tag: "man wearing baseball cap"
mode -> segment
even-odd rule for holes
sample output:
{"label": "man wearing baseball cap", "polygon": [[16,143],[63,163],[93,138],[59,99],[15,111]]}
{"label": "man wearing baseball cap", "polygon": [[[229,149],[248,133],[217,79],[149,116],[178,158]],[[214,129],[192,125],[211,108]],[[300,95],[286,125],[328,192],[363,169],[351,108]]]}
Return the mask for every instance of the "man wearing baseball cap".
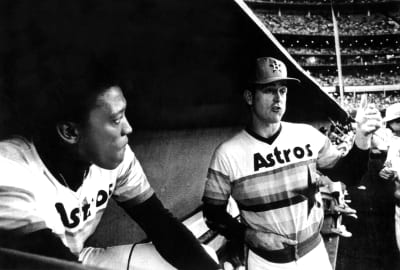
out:
{"label": "man wearing baseball cap", "polygon": [[[381,117],[379,112],[373,105],[363,104],[357,118],[357,128],[354,145],[348,154],[343,157],[324,135],[310,125],[285,122],[281,120],[285,112],[289,83],[300,84],[298,79],[288,77],[285,64],[280,60],[270,57],[262,57],[255,60],[253,76],[250,80],[249,87],[243,91],[244,100],[249,107],[250,119],[248,126],[216,148],[212,157],[208,171],[203,199],[204,203],[204,213],[208,226],[228,238],[243,241],[248,249],[246,263],[249,270],[260,269],[332,269],[320,233],[323,220],[323,211],[321,197],[316,183],[317,169],[332,179],[337,179],[349,185],[356,184],[366,170],[372,134],[381,126]],[[240,222],[230,216],[225,210],[230,195],[236,202],[240,211]]]}
{"label": "man wearing baseball cap", "polygon": [[400,253],[400,177],[399,179],[400,171],[400,103],[390,105],[388,108],[387,106],[384,122],[386,122],[386,126],[392,131],[393,135],[389,143],[389,147],[385,164],[384,168],[379,172],[379,176],[385,180],[389,180],[394,182],[395,189],[394,194],[396,204],[395,209],[395,216],[394,214],[396,239],[399,251]]}

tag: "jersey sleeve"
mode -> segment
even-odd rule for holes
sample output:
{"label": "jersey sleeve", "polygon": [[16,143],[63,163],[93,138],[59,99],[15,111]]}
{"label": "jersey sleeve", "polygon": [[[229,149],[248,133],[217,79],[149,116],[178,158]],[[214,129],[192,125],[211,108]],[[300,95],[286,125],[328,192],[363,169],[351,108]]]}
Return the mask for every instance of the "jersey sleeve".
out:
{"label": "jersey sleeve", "polygon": [[228,161],[227,155],[222,146],[219,146],[215,151],[211,159],[210,165],[208,169],[203,197],[203,201],[210,204],[217,205],[226,205],[231,194],[231,178],[232,172],[230,164]]}
{"label": "jersey sleeve", "polygon": [[[321,169],[325,169],[334,167],[335,165],[342,156],[341,152],[332,144],[328,137],[320,133],[320,134],[317,134],[317,135],[316,139],[321,147],[318,153],[317,162],[317,167]],[[316,130],[317,133],[319,133],[320,132]]]}
{"label": "jersey sleeve", "polygon": [[12,161],[0,157],[0,170],[1,174],[0,179],[0,230],[5,231],[12,231],[16,233],[26,234],[46,228],[46,223],[42,218],[36,206],[34,188],[31,187],[32,183],[29,180],[33,177],[25,168]]}
{"label": "jersey sleeve", "polygon": [[113,196],[117,201],[122,202],[129,200],[134,200],[135,203],[139,204],[147,200],[154,192],[150,185],[146,176],[140,164],[135,155],[129,146],[126,147],[125,155],[124,160],[119,167],[118,166],[119,171],[116,183],[116,187]]}
{"label": "jersey sleeve", "polygon": [[318,169],[325,175],[329,177],[333,181],[340,181],[349,186],[354,186],[359,185],[363,175],[364,175],[368,168],[369,150],[365,150],[359,149],[354,142],[350,150],[345,154],[341,152],[333,145],[331,143],[328,138],[325,138],[325,142],[323,146],[319,152],[317,162]]}

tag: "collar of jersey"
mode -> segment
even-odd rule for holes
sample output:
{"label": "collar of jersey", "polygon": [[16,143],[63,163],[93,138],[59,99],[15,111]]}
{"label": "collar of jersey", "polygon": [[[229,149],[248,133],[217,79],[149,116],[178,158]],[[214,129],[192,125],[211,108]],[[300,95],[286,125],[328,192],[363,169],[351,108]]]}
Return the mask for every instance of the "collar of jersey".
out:
{"label": "collar of jersey", "polygon": [[256,139],[261,141],[270,145],[272,145],[281,132],[282,128],[282,124],[281,123],[277,132],[271,136],[267,138],[264,137],[258,134],[252,130],[251,131],[250,127],[246,127],[246,129],[245,129],[247,133]]}

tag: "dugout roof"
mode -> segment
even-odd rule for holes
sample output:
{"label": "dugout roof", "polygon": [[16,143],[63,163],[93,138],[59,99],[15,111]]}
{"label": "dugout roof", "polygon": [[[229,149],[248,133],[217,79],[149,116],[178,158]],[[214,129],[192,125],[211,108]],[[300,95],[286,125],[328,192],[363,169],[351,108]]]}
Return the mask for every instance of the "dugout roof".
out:
{"label": "dugout roof", "polygon": [[[67,54],[86,55],[91,53],[112,55],[119,66],[119,71],[132,80],[132,89],[127,94],[129,107],[128,116],[136,129],[176,129],[242,125],[245,121],[247,112],[241,97],[243,84],[250,61],[261,56],[273,56],[282,60],[287,64],[289,76],[296,77],[302,81],[301,87],[292,88],[289,93],[286,120],[307,122],[325,120],[328,116],[335,120],[345,120],[348,116],[293,59],[266,28],[258,20],[242,0],[203,0],[199,1],[165,0],[112,1],[108,0],[88,1],[62,1],[47,0],[38,2],[22,1],[17,4],[13,1],[4,1],[2,9],[3,28],[0,32],[3,43],[0,48],[2,87],[0,94],[2,98],[0,124],[4,128],[5,118],[15,116],[7,110],[13,102],[30,101],[26,94],[38,90],[36,73],[41,61],[49,57],[56,63],[63,63],[57,58],[69,59]],[[10,94],[12,102],[3,98]],[[22,117],[28,117],[30,112],[25,112]],[[17,109],[27,107],[21,104]]]}

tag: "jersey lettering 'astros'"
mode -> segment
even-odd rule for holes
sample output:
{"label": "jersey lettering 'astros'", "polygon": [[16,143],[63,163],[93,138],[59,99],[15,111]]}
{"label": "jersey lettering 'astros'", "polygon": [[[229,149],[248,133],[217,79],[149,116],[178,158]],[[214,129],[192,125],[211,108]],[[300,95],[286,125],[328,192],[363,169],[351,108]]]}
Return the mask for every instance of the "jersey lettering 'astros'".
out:
{"label": "jersey lettering 'astros'", "polygon": [[106,170],[94,165],[91,166],[82,184],[77,191],[69,189],[56,180],[44,165],[39,156],[33,143],[21,137],[0,142],[0,169],[1,173],[0,182],[0,230],[14,230],[23,233],[27,233],[47,228],[51,229],[73,253],[78,254],[82,250],[84,242],[95,230],[112,195],[117,201],[124,201],[132,199],[139,203],[143,202],[152,195],[153,191],[149,184],[140,164],[131,149],[127,146],[123,162],[115,170]]}
{"label": "jersey lettering 'astros'", "polygon": [[318,166],[324,168],[333,166],[340,156],[339,152],[331,145],[327,137],[309,125],[282,122],[280,133],[272,143],[249,131],[243,130],[227,141],[221,144],[214,152],[208,172],[204,196],[203,200],[208,203],[219,205],[225,205],[231,195],[239,206],[242,222],[254,229],[266,232],[272,232],[301,242],[318,233],[322,224],[323,216],[322,204],[316,183],[316,171]]}

